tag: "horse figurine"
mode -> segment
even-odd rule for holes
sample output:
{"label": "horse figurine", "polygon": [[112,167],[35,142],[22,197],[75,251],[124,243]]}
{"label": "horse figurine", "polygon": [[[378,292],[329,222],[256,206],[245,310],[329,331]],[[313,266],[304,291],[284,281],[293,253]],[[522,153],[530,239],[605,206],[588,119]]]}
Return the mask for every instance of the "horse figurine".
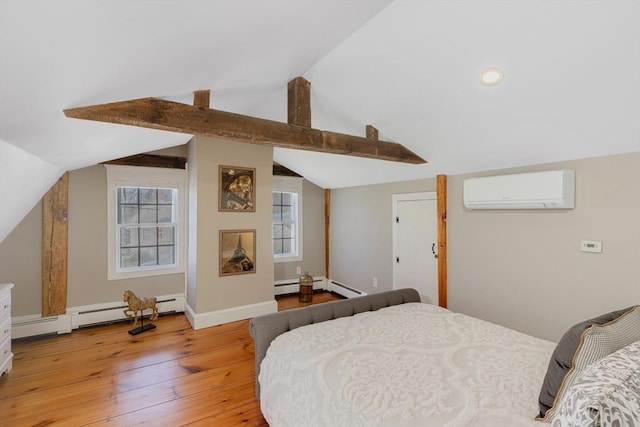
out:
{"label": "horse figurine", "polygon": [[128,302],[128,308],[124,310],[124,315],[130,318],[134,316],[134,326],[136,326],[138,321],[137,311],[140,311],[140,316],[142,316],[144,309],[150,309],[154,310],[150,319],[152,321],[158,319],[158,309],[156,305],[157,302],[156,297],[148,297],[138,298],[133,291],[127,290],[124,292],[123,301]]}

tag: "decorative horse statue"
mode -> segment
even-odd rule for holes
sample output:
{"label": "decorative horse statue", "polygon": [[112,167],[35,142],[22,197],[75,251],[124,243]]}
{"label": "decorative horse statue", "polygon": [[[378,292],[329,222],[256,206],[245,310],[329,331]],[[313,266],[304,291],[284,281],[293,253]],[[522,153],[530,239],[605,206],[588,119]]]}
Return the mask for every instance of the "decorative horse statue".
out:
{"label": "decorative horse statue", "polygon": [[127,290],[124,292],[123,301],[128,302],[128,308],[124,310],[125,316],[134,318],[134,326],[136,326],[138,321],[137,311],[140,311],[140,316],[142,316],[144,309],[150,309],[154,310],[150,319],[152,321],[158,319],[158,309],[156,305],[157,302],[156,297],[148,297],[138,298],[133,291]]}

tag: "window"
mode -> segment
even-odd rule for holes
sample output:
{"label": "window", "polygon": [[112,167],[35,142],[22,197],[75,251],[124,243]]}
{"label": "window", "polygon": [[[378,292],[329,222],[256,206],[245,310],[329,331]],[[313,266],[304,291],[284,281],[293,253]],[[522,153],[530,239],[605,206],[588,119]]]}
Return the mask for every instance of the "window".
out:
{"label": "window", "polygon": [[274,262],[302,261],[302,178],[274,176],[273,181],[272,206],[272,230]]}
{"label": "window", "polygon": [[127,187],[116,187],[117,197],[117,262],[117,269],[124,271],[141,267],[169,266],[174,267],[176,263],[176,238],[175,206],[177,198],[177,189],[163,188]]}
{"label": "window", "polygon": [[108,229],[109,237],[108,276],[109,280],[116,279],[178,273],[183,271],[184,211],[185,170],[119,166],[107,165],[108,197]]}

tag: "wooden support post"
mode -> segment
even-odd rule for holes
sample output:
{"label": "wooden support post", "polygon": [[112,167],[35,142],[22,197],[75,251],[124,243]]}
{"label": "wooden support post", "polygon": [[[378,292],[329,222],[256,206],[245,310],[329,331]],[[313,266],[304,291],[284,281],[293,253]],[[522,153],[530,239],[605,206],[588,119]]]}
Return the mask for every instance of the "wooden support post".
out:
{"label": "wooden support post", "polygon": [[438,228],[438,301],[439,307],[447,308],[448,301],[447,300],[447,231],[446,227],[447,213],[447,175],[437,175],[437,206]]}
{"label": "wooden support post", "polygon": [[328,279],[330,276],[330,268],[329,270],[330,262],[330,207],[331,189],[324,189],[325,197],[325,277]]}
{"label": "wooden support post", "polygon": [[208,109],[210,105],[210,90],[206,89],[207,90],[200,90],[194,91],[194,98],[193,105],[199,107],[203,107]]}
{"label": "wooden support post", "polygon": [[57,182],[43,197],[42,230],[42,316],[46,317],[66,313],[67,291],[68,223],[68,171]]}
{"label": "wooden support post", "polygon": [[[366,138],[373,141],[379,141],[379,134],[378,129],[371,125],[366,125]],[[375,154],[378,155],[379,153],[377,149],[376,148]]]}
{"label": "wooden support post", "polygon": [[369,139],[375,140],[379,140],[379,134],[378,129],[371,125],[366,125],[366,138]]}
{"label": "wooden support post", "polygon": [[288,123],[290,124],[302,126],[310,128],[311,124],[310,82],[302,77],[297,77],[289,82],[288,83]]}

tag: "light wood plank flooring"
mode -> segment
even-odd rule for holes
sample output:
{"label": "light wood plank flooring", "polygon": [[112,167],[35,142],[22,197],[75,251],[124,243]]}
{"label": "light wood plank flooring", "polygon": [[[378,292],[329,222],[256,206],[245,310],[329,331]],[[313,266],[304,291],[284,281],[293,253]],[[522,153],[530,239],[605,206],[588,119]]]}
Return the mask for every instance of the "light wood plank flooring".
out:
{"label": "light wood plank flooring", "polygon": [[[68,334],[13,341],[14,362],[12,371],[0,378],[0,426],[133,426],[142,424],[152,426],[267,426],[254,393],[254,346],[248,331],[248,319],[195,331],[182,314],[162,316],[155,322],[157,329],[134,336],[127,333],[132,324],[124,323],[80,329]],[[277,298],[279,311],[309,304],[298,302],[297,295]],[[312,304],[340,299],[338,295],[326,292],[315,292]]]}

